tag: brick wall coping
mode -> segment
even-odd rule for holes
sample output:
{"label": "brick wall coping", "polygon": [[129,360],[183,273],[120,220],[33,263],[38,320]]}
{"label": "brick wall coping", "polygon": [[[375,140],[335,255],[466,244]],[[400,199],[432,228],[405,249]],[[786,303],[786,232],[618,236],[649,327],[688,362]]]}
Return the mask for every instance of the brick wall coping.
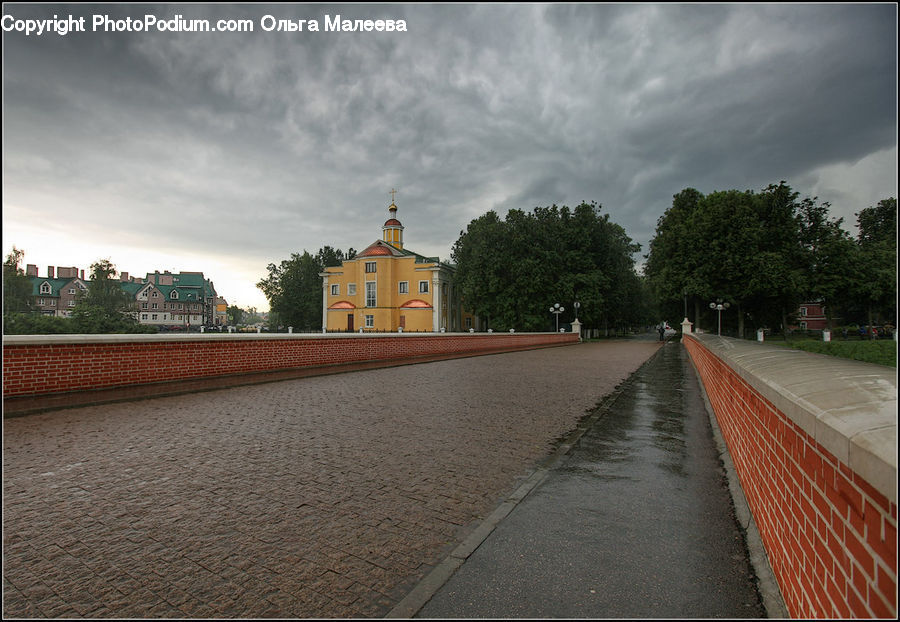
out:
{"label": "brick wall coping", "polygon": [[685,338],[695,339],[724,362],[773,405],[825,448],[893,502],[897,503],[897,424],[898,416],[896,371],[889,367],[795,350],[773,345],[706,334],[686,334]]}
{"label": "brick wall coping", "polygon": [[473,333],[465,332],[442,332],[345,333],[228,333],[210,332],[212,333],[132,334],[65,334],[43,335],[3,335],[3,345],[53,345],[99,343],[118,343],[188,341],[231,341],[319,339],[365,339],[391,337],[413,338],[420,337],[466,337],[527,336],[546,334],[555,335],[553,332],[546,333],[524,332],[520,333],[496,332],[492,333],[480,332]]}

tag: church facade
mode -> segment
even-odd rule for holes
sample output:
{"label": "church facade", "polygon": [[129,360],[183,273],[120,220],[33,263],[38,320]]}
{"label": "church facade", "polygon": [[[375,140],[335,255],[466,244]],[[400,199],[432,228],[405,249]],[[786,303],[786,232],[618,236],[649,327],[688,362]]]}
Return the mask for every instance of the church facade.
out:
{"label": "church facade", "polygon": [[388,207],[390,216],[382,227],[382,237],[357,254],[353,259],[344,261],[340,267],[329,267],[320,275],[323,280],[323,327],[328,331],[365,332],[438,332],[442,331],[455,332],[478,328],[475,316],[465,312],[452,284],[454,267],[434,257],[425,257],[404,248],[403,234],[405,229],[397,218],[397,206],[393,203]]}

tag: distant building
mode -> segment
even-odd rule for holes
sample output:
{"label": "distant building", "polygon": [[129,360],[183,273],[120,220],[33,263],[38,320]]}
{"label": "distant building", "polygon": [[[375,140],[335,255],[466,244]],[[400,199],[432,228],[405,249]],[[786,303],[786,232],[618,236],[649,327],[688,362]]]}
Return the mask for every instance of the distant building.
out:
{"label": "distant building", "polygon": [[203,272],[183,272],[176,274],[167,271],[162,273],[156,272],[148,274],[134,295],[138,309],[138,319],[140,323],[178,330],[188,330],[202,326],[211,326],[215,324],[217,295],[212,282],[204,278]]}
{"label": "distant building", "polygon": [[216,302],[216,310],[215,325],[220,326],[224,326],[228,324],[227,317],[227,312],[228,304],[226,299],[222,297],[217,297]]}
{"label": "distant building", "polygon": [[352,259],[344,261],[340,267],[327,267],[321,275],[323,282],[323,327],[330,331],[427,331],[432,332],[478,329],[476,316],[464,311],[460,299],[451,283],[456,268],[433,257],[425,257],[404,248],[403,236],[404,228],[396,217],[397,207],[393,202],[389,207],[389,218],[382,227],[382,237],[371,244]]}
{"label": "distant building", "polygon": [[32,300],[34,308],[42,314],[60,317],[69,317],[75,305],[78,293],[86,289],[88,284],[84,280],[84,271],[71,267],[59,267],[57,271],[53,266],[48,267],[47,276],[39,277],[37,265],[29,264],[26,267],[26,275],[30,278],[32,285]]}
{"label": "distant building", "polygon": [[[162,273],[158,272],[150,273],[143,279],[137,279],[124,272],[120,276],[120,286],[134,301],[134,316],[140,324],[157,326],[164,329],[187,330],[216,325],[220,317],[217,307],[218,297],[212,282],[204,277],[203,272]],[[69,317],[76,303],[78,292],[90,288],[90,281],[84,279],[84,271],[73,268],[48,266],[46,277],[39,276],[37,266],[30,264],[26,268],[26,274],[32,282],[32,293],[34,306],[40,313],[62,317]]]}
{"label": "distant building", "polygon": [[[812,331],[818,331],[829,328],[825,312],[825,305],[820,301],[810,301],[801,303],[798,310],[798,325],[793,328],[803,331],[809,330]],[[833,321],[839,318],[832,318]]]}

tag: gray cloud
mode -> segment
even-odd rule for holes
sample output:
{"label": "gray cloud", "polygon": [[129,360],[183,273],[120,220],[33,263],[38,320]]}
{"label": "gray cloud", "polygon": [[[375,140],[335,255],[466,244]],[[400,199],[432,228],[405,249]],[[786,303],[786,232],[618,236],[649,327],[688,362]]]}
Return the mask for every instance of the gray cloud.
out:
{"label": "gray cloud", "polygon": [[[896,163],[896,5],[249,5],[45,6],[6,4],[4,10],[17,18],[90,13],[254,19],[253,33],[73,33],[65,37],[4,32],[4,226],[31,220],[56,223],[78,244],[101,248],[104,240],[126,238],[136,253],[163,250],[175,257],[184,248],[217,264],[264,276],[265,264],[325,245],[362,248],[379,236],[393,186],[410,249],[446,258],[461,228],[486,211],[595,200],[646,249],[657,219],[680,189],[758,189],[784,179],[802,194],[817,193],[851,224],[854,212],[896,193],[896,173],[883,163]],[[261,32],[259,19],[266,14],[285,19],[364,18],[406,19],[409,32],[301,33]],[[222,294],[239,302],[241,285],[223,273],[215,279]],[[30,240],[5,239],[5,244],[28,248]],[[72,263],[61,255],[34,263]]]}

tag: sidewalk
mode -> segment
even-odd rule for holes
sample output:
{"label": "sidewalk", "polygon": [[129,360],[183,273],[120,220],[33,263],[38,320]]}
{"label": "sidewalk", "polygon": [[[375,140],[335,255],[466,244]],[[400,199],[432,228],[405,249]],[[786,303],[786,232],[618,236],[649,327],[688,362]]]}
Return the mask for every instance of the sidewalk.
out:
{"label": "sidewalk", "polygon": [[523,499],[512,498],[486,521],[479,533],[461,546],[390,613],[388,617],[457,618],[757,618],[767,616],[738,521],[696,376],[681,344],[669,343],[605,403],[575,446],[519,490]]}

